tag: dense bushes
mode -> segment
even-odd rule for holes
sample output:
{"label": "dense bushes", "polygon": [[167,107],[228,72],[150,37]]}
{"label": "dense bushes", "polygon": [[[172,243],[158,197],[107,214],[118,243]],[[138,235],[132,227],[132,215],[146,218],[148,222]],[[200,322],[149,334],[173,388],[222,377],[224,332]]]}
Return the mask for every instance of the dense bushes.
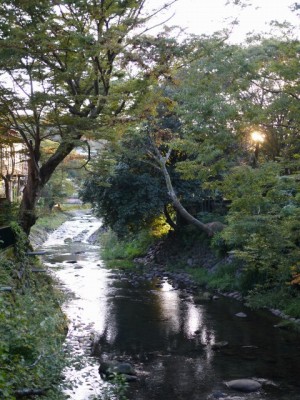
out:
{"label": "dense bushes", "polygon": [[299,183],[296,175],[282,175],[279,164],[273,163],[266,163],[258,169],[254,169],[246,167],[237,168],[225,179],[224,186],[225,193],[232,201],[227,218],[228,224],[222,235],[228,247],[243,264],[244,288],[251,290],[258,283],[261,287],[265,286],[269,289],[286,287],[292,281],[292,274],[299,268],[300,250],[300,210]]}
{"label": "dense bushes", "polygon": [[18,398],[23,392],[40,393],[48,399],[57,400],[64,397],[59,390],[59,382],[61,382],[61,372],[65,364],[66,357],[62,347],[66,332],[66,321],[60,307],[62,299],[60,294],[54,288],[52,280],[48,275],[31,271],[34,267],[32,260],[25,255],[24,238],[18,228],[14,226],[18,238],[17,253],[13,255],[0,255],[0,279],[1,283],[0,302],[0,397],[11,399]]}

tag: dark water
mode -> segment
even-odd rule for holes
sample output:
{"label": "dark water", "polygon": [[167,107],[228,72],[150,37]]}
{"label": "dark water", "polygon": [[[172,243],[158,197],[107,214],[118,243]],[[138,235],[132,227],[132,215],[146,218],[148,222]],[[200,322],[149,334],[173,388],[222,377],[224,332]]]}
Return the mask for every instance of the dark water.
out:
{"label": "dark water", "polygon": [[[222,394],[224,399],[249,399],[300,400],[300,344],[299,335],[275,328],[278,319],[265,312],[253,312],[235,300],[223,298],[215,301],[195,302],[195,298],[184,290],[175,290],[167,279],[149,282],[145,280],[132,281],[125,273],[107,270],[100,260],[98,247],[87,244],[87,237],[99,226],[99,222],[86,214],[78,214],[74,219],[58,230],[44,245],[50,253],[45,260],[64,285],[75,293],[75,298],[65,306],[70,320],[69,342],[80,357],[85,360],[85,364],[78,372],[71,368],[67,373],[76,383],[68,393],[74,400],[89,399],[91,394],[100,396],[104,383],[100,378],[97,371],[99,359],[115,359],[128,361],[135,365],[139,377],[138,381],[130,384],[128,398],[134,400],[194,400],[216,398]],[[252,377],[269,381],[258,393],[247,394],[231,391],[222,383],[228,380]],[[214,350],[214,344],[223,341],[229,342],[226,347]],[[91,349],[89,345],[91,333],[93,337],[93,357],[89,357]],[[247,318],[238,318],[235,314],[242,311],[247,314]]]}

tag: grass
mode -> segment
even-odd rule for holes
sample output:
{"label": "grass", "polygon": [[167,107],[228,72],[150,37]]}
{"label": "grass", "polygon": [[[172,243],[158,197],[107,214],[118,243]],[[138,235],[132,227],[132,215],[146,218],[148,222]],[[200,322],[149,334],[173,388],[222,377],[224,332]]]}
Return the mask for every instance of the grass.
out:
{"label": "grass", "polygon": [[131,269],[134,268],[135,265],[133,261],[129,260],[121,259],[111,259],[109,260],[105,260],[105,264],[107,268],[127,269]]}
{"label": "grass", "polygon": [[47,231],[51,231],[56,229],[63,223],[70,218],[70,214],[63,211],[52,211],[52,212],[48,214],[38,218],[38,219],[36,223],[32,228],[32,232],[36,229],[44,229]]}
{"label": "grass", "polygon": [[201,267],[195,268],[188,268],[187,271],[191,276],[195,282],[207,288],[212,289],[218,289],[222,291],[227,291],[238,290],[239,286],[238,281],[236,276],[238,267],[233,264],[228,265],[221,265],[213,272]]}
{"label": "grass", "polygon": [[272,289],[266,290],[258,288],[256,290],[250,291],[247,297],[247,304],[252,308],[256,309],[265,307],[270,308],[279,309],[285,313],[285,314],[295,318],[300,318],[300,296],[299,289],[293,288],[288,286],[286,287],[281,287],[271,290]]}
{"label": "grass", "polygon": [[86,210],[90,208],[86,205],[70,204],[65,204],[61,206],[61,210],[52,210],[51,212],[47,211],[47,212],[40,211],[40,215],[36,223],[32,228],[32,230],[41,228],[46,230],[51,231],[56,229],[64,222],[69,219],[72,211],[82,210]]}
{"label": "grass", "polygon": [[101,235],[100,244],[101,242],[101,255],[105,262],[108,267],[131,268],[134,266],[133,260],[146,254],[149,247],[155,240],[152,236],[145,232],[141,232],[133,238],[128,238],[121,240],[110,230],[109,231]]}

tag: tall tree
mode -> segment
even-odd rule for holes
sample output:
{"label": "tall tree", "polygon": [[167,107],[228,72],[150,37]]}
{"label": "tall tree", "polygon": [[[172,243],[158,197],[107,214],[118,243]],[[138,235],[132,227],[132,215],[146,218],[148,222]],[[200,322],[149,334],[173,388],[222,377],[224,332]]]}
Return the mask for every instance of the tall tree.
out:
{"label": "tall tree", "polygon": [[[29,173],[20,208],[20,224],[28,235],[36,220],[36,204],[42,190],[57,167],[76,146],[83,146],[83,136],[107,137],[109,132],[115,133],[117,124],[122,113],[126,114],[125,123],[132,111],[144,103],[148,88],[158,77],[168,74],[173,58],[173,50],[177,43],[162,34],[154,38],[146,35],[147,29],[143,32],[141,28],[157,11],[151,15],[143,13],[146,0],[131,0],[127,1],[111,0],[64,1],[54,2],[48,0],[24,2],[14,1],[1,1],[0,14],[0,123],[2,127],[17,130],[27,147],[28,153]],[[41,143],[46,139],[51,139],[59,143],[54,152],[45,160],[41,160]],[[169,6],[163,5],[161,10]]]}

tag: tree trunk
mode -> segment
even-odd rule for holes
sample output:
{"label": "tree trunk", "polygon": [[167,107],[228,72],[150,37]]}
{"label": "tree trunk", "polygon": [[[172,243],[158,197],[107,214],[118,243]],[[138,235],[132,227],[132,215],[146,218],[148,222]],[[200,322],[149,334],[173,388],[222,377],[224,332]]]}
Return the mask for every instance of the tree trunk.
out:
{"label": "tree trunk", "polygon": [[81,136],[77,135],[73,142],[69,141],[62,141],[54,154],[40,167],[36,161],[33,153],[32,153],[28,162],[28,179],[24,189],[21,203],[19,211],[19,224],[27,235],[29,235],[31,228],[35,223],[37,219],[36,208],[37,203],[40,197],[41,190],[42,190],[51,177],[56,168],[71,152],[75,147],[75,139],[79,140]]}
{"label": "tree trunk", "polygon": [[31,158],[28,162],[28,173],[27,182],[23,192],[22,198],[19,210],[19,223],[22,228],[27,235],[29,235],[31,227],[34,225],[37,219],[36,210],[36,206],[39,196],[40,192],[42,188],[40,176],[40,169],[34,165],[34,162]]}
{"label": "tree trunk", "polygon": [[214,232],[211,228],[194,217],[184,208],[177,196],[175,192],[172,184],[171,179],[166,167],[166,161],[160,154],[159,158],[161,169],[163,173],[168,191],[170,197],[175,208],[186,221],[196,226],[202,230],[204,232],[210,236],[212,236]]}
{"label": "tree trunk", "polygon": [[177,224],[175,224],[175,223],[172,219],[169,213],[166,205],[164,205],[164,213],[166,218],[166,222],[175,230],[177,229]]}
{"label": "tree trunk", "polygon": [[2,177],[4,181],[5,190],[5,194],[6,200],[10,203],[12,202],[11,187],[11,182],[10,175],[5,175],[7,176],[2,175]]}

